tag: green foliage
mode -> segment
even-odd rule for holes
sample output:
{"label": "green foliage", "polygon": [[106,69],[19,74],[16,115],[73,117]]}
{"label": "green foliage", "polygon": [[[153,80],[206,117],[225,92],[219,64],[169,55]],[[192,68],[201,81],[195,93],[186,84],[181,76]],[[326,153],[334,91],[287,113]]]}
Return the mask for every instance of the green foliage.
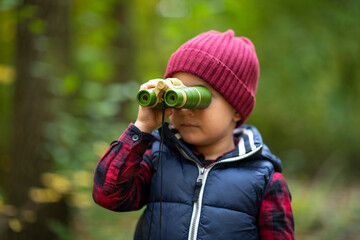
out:
{"label": "green foliage", "polygon": [[33,33],[38,34],[44,33],[44,31],[46,23],[42,20],[38,19],[34,19],[36,20],[33,20],[29,26],[29,31]]}
{"label": "green foliage", "polygon": [[4,1],[0,2],[0,10],[2,11],[15,8],[15,7],[19,4],[20,0],[2,0]]}
{"label": "green foliage", "polygon": [[[359,48],[360,31],[358,27],[359,1],[349,0],[340,2],[332,0],[303,1],[187,0],[156,0],[115,1],[78,0],[71,2],[70,23],[70,55],[66,67],[55,64],[57,56],[52,51],[57,46],[44,32],[53,26],[36,17],[37,9],[31,5],[17,10],[20,1],[8,0],[0,2],[0,105],[1,109],[0,160],[1,169],[8,169],[10,146],[14,80],[15,37],[17,21],[30,20],[29,31],[37,36],[36,49],[47,57],[30,65],[32,75],[49,80],[52,99],[48,105],[54,117],[43,127],[45,139],[44,153],[54,160],[53,171],[63,175],[74,187],[71,191],[73,197],[69,204],[73,209],[74,218],[73,229],[69,230],[56,223],[52,223],[53,229],[66,239],[109,239],[124,233],[123,239],[129,239],[139,213],[116,214],[107,212],[91,203],[91,177],[85,177],[84,184],[77,184],[85,176],[91,176],[97,162],[113,139],[117,139],[130,122],[135,120],[137,109],[135,95],[141,83],[153,78],[162,78],[169,56],[184,42],[199,33],[212,29],[223,31],[232,28],[237,34],[249,37],[255,44],[260,62],[261,72],[256,107],[248,122],[258,127],[265,141],[276,155],[280,156],[285,166],[284,174],[294,180],[288,184],[292,190],[297,233],[300,239],[351,239],[359,233],[355,227],[360,221],[360,210],[355,203],[360,193],[353,188],[339,189],[359,175],[360,164],[357,160],[360,153],[359,145],[360,99],[358,95],[360,91]],[[309,188],[300,182],[305,179],[317,182]],[[66,72],[58,75],[56,69],[64,68]],[[97,223],[100,215],[103,222]],[[72,231],[81,236],[74,237]],[[342,205],[336,209],[338,201]]]}
{"label": "green foliage", "polygon": [[360,209],[358,205],[359,191],[357,185],[351,185],[346,188],[340,187],[336,187],[329,181],[323,181],[315,183],[308,182],[307,184],[291,181],[290,182],[292,193],[292,205],[296,223],[295,231],[298,239],[316,240],[321,239],[358,239],[359,231],[358,226],[360,218]]}
{"label": "green foliage", "polygon": [[[276,7],[282,14],[269,23],[263,37],[266,41],[259,41],[257,45],[262,69],[258,95],[258,104],[252,119],[260,128],[264,128],[265,137],[279,154],[284,156],[281,151],[292,149],[302,151],[306,160],[301,168],[296,170],[306,171],[311,174],[319,170],[320,165],[330,161],[333,156],[342,156],[356,155],[356,145],[349,142],[346,148],[342,148],[345,139],[360,140],[353,133],[358,132],[356,121],[360,120],[359,112],[354,110],[359,101],[355,96],[359,90],[359,84],[354,81],[359,76],[359,72],[353,64],[359,61],[358,56],[357,38],[359,32],[349,20],[349,16],[355,16],[356,12],[351,5],[339,6],[335,3],[323,4],[315,3],[300,3],[289,6]],[[291,164],[292,158],[284,158],[285,163]],[[292,13],[295,17],[289,17],[283,13]],[[350,34],[346,29],[354,29]],[[346,131],[351,127],[355,131]],[[313,167],[307,167],[310,161]],[[338,26],[337,30],[333,29]]]}

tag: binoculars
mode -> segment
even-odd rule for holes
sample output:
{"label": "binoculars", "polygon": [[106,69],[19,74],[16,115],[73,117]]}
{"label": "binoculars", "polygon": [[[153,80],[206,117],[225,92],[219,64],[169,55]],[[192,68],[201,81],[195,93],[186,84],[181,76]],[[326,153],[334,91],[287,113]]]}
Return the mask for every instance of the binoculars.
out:
{"label": "binoculars", "polygon": [[164,80],[159,80],[155,88],[144,90],[140,90],[137,94],[137,100],[141,106],[161,108],[165,102],[167,107],[176,108],[199,109],[203,109],[209,106],[211,101],[211,94],[209,90],[203,86],[187,87],[177,78],[168,78]]}

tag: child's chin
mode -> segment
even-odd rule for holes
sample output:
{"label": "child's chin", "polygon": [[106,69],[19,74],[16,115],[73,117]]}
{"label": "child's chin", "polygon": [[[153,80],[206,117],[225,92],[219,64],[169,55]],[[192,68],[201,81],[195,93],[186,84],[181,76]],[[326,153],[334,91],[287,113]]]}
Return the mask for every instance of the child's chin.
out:
{"label": "child's chin", "polygon": [[187,143],[195,146],[200,145],[201,145],[200,141],[199,141],[198,137],[190,135],[182,134],[181,135],[183,140]]}

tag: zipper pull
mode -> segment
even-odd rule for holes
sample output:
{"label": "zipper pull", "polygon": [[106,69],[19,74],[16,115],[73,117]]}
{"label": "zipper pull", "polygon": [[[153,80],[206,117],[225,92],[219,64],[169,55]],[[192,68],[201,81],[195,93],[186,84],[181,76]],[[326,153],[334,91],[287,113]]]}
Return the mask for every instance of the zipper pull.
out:
{"label": "zipper pull", "polygon": [[202,186],[205,170],[204,166],[200,171],[200,172],[195,185],[195,188],[192,200],[193,202],[197,202],[199,197],[200,191],[202,187]]}

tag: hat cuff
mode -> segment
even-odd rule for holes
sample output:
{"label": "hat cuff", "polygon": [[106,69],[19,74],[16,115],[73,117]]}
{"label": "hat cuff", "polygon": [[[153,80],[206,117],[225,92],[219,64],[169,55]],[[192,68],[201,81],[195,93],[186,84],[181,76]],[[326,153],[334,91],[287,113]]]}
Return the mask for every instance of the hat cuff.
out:
{"label": "hat cuff", "polygon": [[243,124],[247,119],[251,113],[255,105],[255,96],[239,78],[220,60],[206,52],[192,48],[183,48],[175,52],[171,57],[165,74],[165,78],[170,77],[177,72],[185,72],[193,74],[204,80],[208,83],[226,99],[229,104],[240,114],[241,118],[239,125]]}

